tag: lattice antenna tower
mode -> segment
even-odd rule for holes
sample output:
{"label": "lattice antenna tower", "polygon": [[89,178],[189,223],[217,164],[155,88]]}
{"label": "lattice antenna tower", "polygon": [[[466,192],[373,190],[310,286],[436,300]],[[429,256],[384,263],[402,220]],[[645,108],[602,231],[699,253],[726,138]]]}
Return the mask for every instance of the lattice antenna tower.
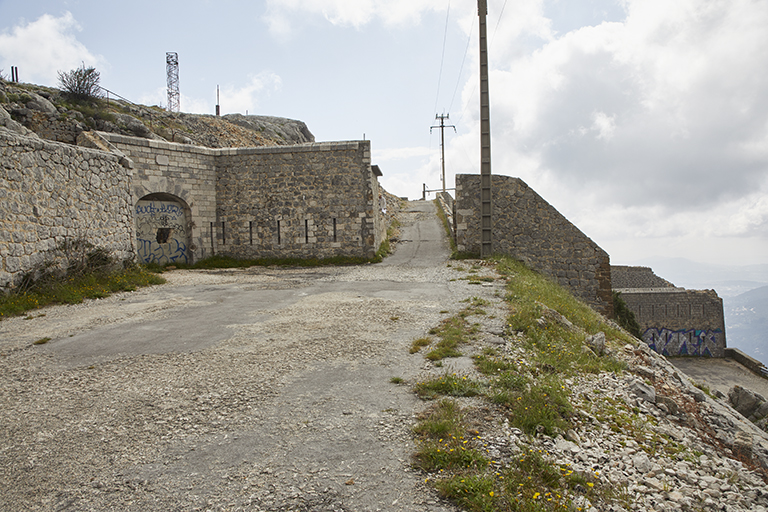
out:
{"label": "lattice antenna tower", "polygon": [[171,112],[180,112],[180,98],[179,85],[178,62],[178,54],[175,52],[166,52],[167,76],[167,86],[168,104],[167,109]]}

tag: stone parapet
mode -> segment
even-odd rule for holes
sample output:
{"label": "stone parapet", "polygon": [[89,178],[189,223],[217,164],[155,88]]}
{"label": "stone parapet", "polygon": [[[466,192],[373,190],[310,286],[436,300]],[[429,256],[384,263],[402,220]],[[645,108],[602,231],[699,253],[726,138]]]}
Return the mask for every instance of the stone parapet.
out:
{"label": "stone parapet", "polygon": [[[520,179],[506,176],[494,175],[492,179],[492,193],[493,251],[521,260],[535,270],[549,276],[568,289],[576,296],[607,316],[613,315],[610,260],[608,254],[590,239]],[[457,249],[461,252],[480,254],[480,175],[457,175],[454,214]]]}
{"label": "stone parapet", "polygon": [[722,299],[718,297],[714,290],[688,290],[681,288],[670,288],[636,289],[627,288],[617,290],[628,307],[633,312],[641,330],[643,340],[654,350],[664,355],[677,356],[687,355],[693,356],[724,357],[726,345],[725,326]]}
{"label": "stone parapet", "polygon": [[676,288],[673,284],[666,280],[656,275],[651,268],[639,266],[622,266],[612,265],[611,270],[613,289],[622,289],[641,288],[645,289],[654,288]]}

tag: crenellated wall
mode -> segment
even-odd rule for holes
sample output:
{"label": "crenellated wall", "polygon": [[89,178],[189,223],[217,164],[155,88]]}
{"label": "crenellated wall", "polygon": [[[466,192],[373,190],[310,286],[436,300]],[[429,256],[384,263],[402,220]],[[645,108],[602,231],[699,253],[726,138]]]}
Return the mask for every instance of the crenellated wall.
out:
{"label": "crenellated wall", "polygon": [[[524,262],[533,269],[550,277],[571,290],[574,295],[607,316],[611,316],[613,312],[610,260],[608,254],[590,239],[520,179],[495,174],[492,178],[493,213],[493,251],[511,256]],[[454,205],[454,224],[457,247],[460,252],[480,253],[480,175],[456,175],[456,197]]]}

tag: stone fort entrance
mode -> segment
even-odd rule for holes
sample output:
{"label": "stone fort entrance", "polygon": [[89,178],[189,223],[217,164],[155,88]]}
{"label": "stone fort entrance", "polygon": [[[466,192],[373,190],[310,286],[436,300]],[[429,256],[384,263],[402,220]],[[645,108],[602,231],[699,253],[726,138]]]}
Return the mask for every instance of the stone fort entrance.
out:
{"label": "stone fort entrance", "polygon": [[135,216],[137,240],[137,255],[140,262],[164,264],[169,263],[187,263],[189,259],[189,253],[188,248],[190,244],[189,221],[189,208],[183,200],[170,194],[157,193],[145,196],[137,202],[134,210]]}

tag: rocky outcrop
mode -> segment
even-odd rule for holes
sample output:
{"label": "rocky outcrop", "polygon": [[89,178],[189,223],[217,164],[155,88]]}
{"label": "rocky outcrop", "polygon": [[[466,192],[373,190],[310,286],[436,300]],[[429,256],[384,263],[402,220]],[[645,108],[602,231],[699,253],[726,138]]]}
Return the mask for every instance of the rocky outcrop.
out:
{"label": "rocky outcrop", "polygon": [[76,145],[80,133],[93,130],[151,139],[217,148],[291,145],[314,142],[314,137],[305,124],[300,121],[269,116],[245,116],[238,114],[219,116],[167,112],[157,107],[150,107],[112,98],[73,101],[59,90],[30,84],[12,84],[0,81],[0,103],[7,115],[0,117],[0,125],[23,136],[33,132],[44,139]]}
{"label": "rocky outcrop", "polygon": [[0,126],[18,135],[33,136],[37,137],[32,131],[26,128],[18,122],[14,121],[8,112],[0,105]]}
{"label": "rocky outcrop", "polygon": [[269,116],[244,116],[240,114],[229,114],[222,117],[225,120],[242,127],[260,133],[267,138],[274,140],[283,140],[287,144],[299,144],[315,141],[314,135],[310,132],[305,123],[301,121]]}
{"label": "rocky outcrop", "polygon": [[728,394],[728,400],[731,406],[738,412],[764,430],[768,432],[768,401],[761,395],[738,385],[731,388]]}

